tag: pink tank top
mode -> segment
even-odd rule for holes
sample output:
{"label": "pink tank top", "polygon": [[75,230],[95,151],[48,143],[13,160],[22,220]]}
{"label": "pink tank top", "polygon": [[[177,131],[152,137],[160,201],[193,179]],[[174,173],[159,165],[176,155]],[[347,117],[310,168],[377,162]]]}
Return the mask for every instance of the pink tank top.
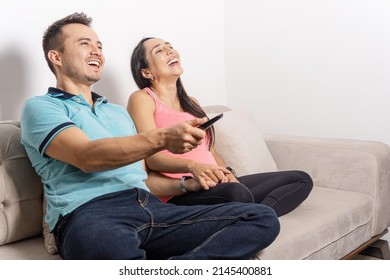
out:
{"label": "pink tank top", "polygon": [[[155,123],[157,128],[169,127],[183,121],[190,120],[194,118],[194,116],[186,112],[178,111],[170,108],[163,104],[155,93],[148,87],[143,89],[153,98],[156,108],[154,115]],[[174,154],[165,149],[161,153],[169,155],[178,158],[189,159],[198,162],[209,164],[217,164],[212,154],[209,150],[208,144],[210,139],[206,136],[205,141],[194,149],[189,152],[182,154]],[[162,173],[163,175],[172,178],[180,178],[183,176],[192,176],[191,173]],[[171,197],[161,198],[162,201],[165,202]]]}

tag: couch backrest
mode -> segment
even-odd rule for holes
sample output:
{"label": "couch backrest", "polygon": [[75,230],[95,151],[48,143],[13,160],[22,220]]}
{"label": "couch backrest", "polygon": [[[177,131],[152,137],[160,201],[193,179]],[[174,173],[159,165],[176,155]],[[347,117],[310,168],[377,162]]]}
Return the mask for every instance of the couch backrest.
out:
{"label": "couch backrest", "polygon": [[224,113],[223,118],[214,124],[216,136],[215,141],[215,148],[218,153],[224,160],[227,165],[233,167],[239,176],[262,172],[268,172],[277,171],[278,167],[269,151],[262,134],[260,130],[255,122],[247,111],[239,108],[232,109],[222,105],[212,105],[202,107],[210,118],[217,114]]}
{"label": "couch backrest", "polygon": [[19,122],[15,121],[0,121],[0,245],[2,245],[37,235],[42,234],[42,197],[43,189],[40,179],[32,167],[24,148],[20,143],[20,133]]}

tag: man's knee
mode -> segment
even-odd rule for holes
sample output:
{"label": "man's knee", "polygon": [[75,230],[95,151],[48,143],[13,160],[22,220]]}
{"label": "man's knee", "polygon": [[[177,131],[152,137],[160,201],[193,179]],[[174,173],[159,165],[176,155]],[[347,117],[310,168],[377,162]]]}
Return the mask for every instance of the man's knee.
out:
{"label": "man's knee", "polygon": [[277,214],[274,209],[265,205],[259,204],[251,204],[252,207],[253,219],[258,228],[262,231],[263,236],[267,236],[269,244],[277,237],[280,231],[280,223]]}

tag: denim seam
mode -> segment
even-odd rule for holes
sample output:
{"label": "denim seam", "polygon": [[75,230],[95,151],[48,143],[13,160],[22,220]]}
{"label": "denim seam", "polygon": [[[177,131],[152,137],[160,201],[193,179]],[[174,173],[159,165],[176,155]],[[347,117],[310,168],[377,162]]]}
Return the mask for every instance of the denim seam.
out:
{"label": "denim seam", "polygon": [[248,216],[246,215],[242,215],[240,216],[223,216],[217,217],[211,218],[213,217],[203,219],[189,220],[185,220],[179,223],[170,224],[162,223],[154,223],[152,220],[151,226],[154,227],[171,227],[179,225],[186,225],[190,224],[201,223],[210,221],[229,220],[238,220],[242,218],[248,218]]}
{"label": "denim seam", "polygon": [[[187,255],[191,255],[197,252],[205,246],[216,236],[226,229],[226,227],[224,227],[224,228],[215,233],[205,240],[202,244],[198,246],[189,252]],[[229,220],[233,220],[237,221],[243,218],[248,218],[248,216],[246,215],[242,215],[237,217],[230,216],[228,216],[233,218]]]}
{"label": "denim seam", "polygon": [[153,223],[154,217],[153,213],[146,207],[148,205],[149,199],[149,193],[145,193],[145,194],[146,195],[142,196],[143,200],[141,200],[140,195],[142,193],[138,192],[138,202],[141,208],[148,214],[150,218],[150,222],[148,223],[146,223],[136,228],[136,231],[137,235],[142,231],[148,229],[150,230],[142,243],[143,244],[147,243],[149,239],[152,234]]}

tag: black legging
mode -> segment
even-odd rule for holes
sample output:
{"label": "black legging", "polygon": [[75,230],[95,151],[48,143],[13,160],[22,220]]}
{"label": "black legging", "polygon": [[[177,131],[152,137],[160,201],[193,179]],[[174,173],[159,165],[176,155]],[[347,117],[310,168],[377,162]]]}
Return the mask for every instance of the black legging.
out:
{"label": "black legging", "polygon": [[167,202],[180,205],[216,204],[235,201],[235,202],[258,203],[264,204],[274,209],[279,217],[293,210],[307,198],[313,187],[313,182],[310,176],[306,173],[302,171],[281,171],[277,172],[260,173],[243,176],[238,178],[240,183],[221,183],[206,191],[193,192],[172,198]]}

